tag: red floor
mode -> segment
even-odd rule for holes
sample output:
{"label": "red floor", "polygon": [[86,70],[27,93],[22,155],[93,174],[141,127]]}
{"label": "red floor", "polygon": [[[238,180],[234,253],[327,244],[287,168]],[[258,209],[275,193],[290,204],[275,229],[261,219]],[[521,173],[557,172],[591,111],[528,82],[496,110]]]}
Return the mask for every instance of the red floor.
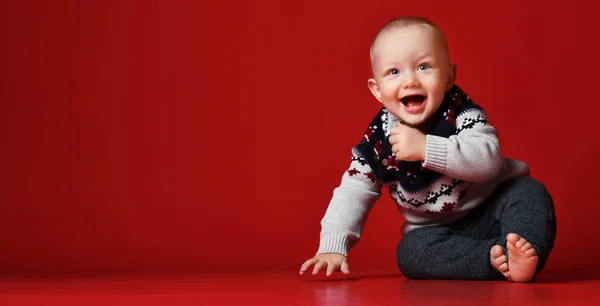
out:
{"label": "red floor", "polygon": [[600,305],[600,278],[579,273],[550,273],[541,275],[536,284],[514,284],[506,282],[434,281],[422,281],[408,280],[398,274],[364,273],[345,278],[337,277],[327,280],[322,277],[301,277],[292,272],[272,273],[180,275],[141,275],[58,277],[39,277],[12,276],[0,279],[0,306],[17,305],[183,305],[393,305],[501,305],[512,304],[535,305]]}

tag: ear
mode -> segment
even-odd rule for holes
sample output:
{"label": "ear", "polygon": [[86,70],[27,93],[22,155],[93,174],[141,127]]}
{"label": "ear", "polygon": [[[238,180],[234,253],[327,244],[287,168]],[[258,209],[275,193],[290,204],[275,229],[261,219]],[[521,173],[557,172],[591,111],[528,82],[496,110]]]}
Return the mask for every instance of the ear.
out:
{"label": "ear", "polygon": [[379,102],[382,102],[381,93],[379,87],[379,86],[374,78],[370,78],[368,81],[368,86],[371,92],[374,96]]}
{"label": "ear", "polygon": [[448,73],[448,77],[446,87],[446,91],[450,90],[455,83],[456,78],[457,74],[457,67],[454,63],[450,63],[450,65]]}

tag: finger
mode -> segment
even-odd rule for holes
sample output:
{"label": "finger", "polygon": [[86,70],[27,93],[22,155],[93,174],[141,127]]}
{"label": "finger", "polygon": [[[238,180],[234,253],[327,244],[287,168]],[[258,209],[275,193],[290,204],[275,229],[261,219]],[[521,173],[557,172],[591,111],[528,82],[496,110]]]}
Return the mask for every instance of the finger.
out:
{"label": "finger", "polygon": [[328,264],[327,267],[326,276],[331,276],[333,273],[336,267],[337,266],[333,263],[331,262],[326,263]]}
{"label": "finger", "polygon": [[345,258],[342,260],[341,267],[341,272],[345,274],[345,275],[349,275],[350,273],[349,265],[348,262],[347,258]]}
{"label": "finger", "polygon": [[389,139],[390,144],[394,145],[395,144],[399,141],[399,137],[395,135],[391,135],[391,133]]}
{"label": "finger", "polygon": [[300,273],[301,275],[305,273],[308,269],[309,268],[317,262],[317,259],[313,258],[308,260],[303,263],[300,269]]}
{"label": "finger", "polygon": [[319,271],[327,265],[328,264],[324,261],[318,261],[315,265],[313,269],[313,270],[312,274],[314,275],[318,274]]}

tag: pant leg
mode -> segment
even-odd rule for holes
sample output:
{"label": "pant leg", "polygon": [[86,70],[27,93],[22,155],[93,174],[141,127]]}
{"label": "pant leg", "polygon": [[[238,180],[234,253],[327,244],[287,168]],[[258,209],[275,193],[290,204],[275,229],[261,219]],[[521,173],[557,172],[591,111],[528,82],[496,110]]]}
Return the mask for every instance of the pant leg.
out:
{"label": "pant leg", "polygon": [[507,182],[507,191],[502,199],[503,202],[500,209],[496,212],[496,219],[500,219],[501,233],[505,241],[506,234],[515,233],[524,238],[533,245],[539,259],[539,263],[537,269],[537,273],[543,269],[554,246],[557,228],[553,199],[543,184],[535,179],[528,177],[522,177]]}
{"label": "pant leg", "polygon": [[413,230],[402,237],[397,249],[397,261],[399,269],[407,278],[426,279],[449,279],[472,280],[484,280],[501,279],[501,275],[494,270],[489,261],[491,247],[499,243],[499,237],[485,240],[476,239],[467,235],[454,233],[450,227],[426,227]]}
{"label": "pant leg", "polygon": [[538,253],[540,260],[538,271],[542,269],[553,246],[556,232],[556,224],[552,199],[546,189],[540,182],[528,177],[509,180],[500,185],[488,198],[484,203],[461,220],[447,226],[419,228],[407,233],[401,240],[397,249],[397,262],[402,273],[408,278],[472,279],[499,279],[503,278],[489,263],[489,251],[493,245],[499,244],[505,247],[507,233],[516,233],[531,242]]}

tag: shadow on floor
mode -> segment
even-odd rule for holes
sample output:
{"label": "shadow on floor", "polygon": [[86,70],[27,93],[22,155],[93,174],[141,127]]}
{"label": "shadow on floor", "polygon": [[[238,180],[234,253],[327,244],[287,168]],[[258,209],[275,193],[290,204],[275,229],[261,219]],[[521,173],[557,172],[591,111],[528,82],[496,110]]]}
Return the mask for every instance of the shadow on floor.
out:
{"label": "shadow on floor", "polygon": [[369,279],[386,279],[393,278],[404,279],[404,276],[400,272],[396,273],[373,273],[371,274],[363,273],[359,275],[342,276],[340,273],[336,273],[335,275],[328,278],[324,276],[314,279],[309,279],[308,282],[325,282],[348,281],[355,281]]}
{"label": "shadow on floor", "polygon": [[[600,280],[600,271],[593,271],[578,269],[579,270],[549,271],[542,271],[537,277],[535,283],[544,284],[560,283],[581,282],[596,280]],[[331,277],[326,277],[324,276],[308,280],[311,282],[317,282],[356,281],[370,279],[388,279],[392,278],[405,279],[403,275],[399,273],[362,273],[359,275],[344,276],[338,273]]]}

